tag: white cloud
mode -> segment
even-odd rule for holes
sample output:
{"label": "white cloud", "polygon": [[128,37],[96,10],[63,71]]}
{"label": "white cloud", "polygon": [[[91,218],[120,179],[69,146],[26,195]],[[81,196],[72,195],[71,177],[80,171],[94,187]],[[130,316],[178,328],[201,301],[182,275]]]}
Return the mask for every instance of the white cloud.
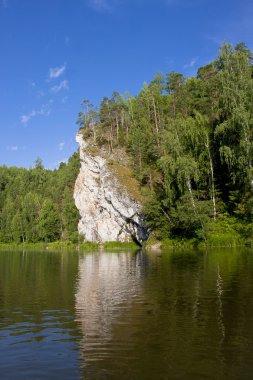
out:
{"label": "white cloud", "polygon": [[51,99],[48,103],[44,104],[42,104],[41,108],[37,111],[37,115],[45,116],[49,116],[51,113],[51,105],[53,102]]}
{"label": "white cloud", "polygon": [[37,111],[33,110],[28,114],[26,115],[22,115],[20,118],[21,123],[25,125],[34,117],[36,116],[36,112]]}
{"label": "white cloud", "polygon": [[66,68],[66,64],[63,65],[59,67],[51,68],[49,70],[49,78],[52,79],[58,78],[60,76],[65,72]]}
{"label": "white cloud", "polygon": [[18,150],[18,146],[8,146],[5,148],[9,151],[10,151],[14,152]]}
{"label": "white cloud", "polygon": [[56,93],[62,90],[63,89],[67,90],[69,89],[69,85],[67,80],[65,80],[61,81],[58,85],[53,86],[50,90],[52,90],[50,91]]}
{"label": "white cloud", "polygon": [[183,66],[185,68],[191,68],[195,66],[197,62],[198,58],[193,58],[191,61]]}
{"label": "white cloud", "polygon": [[62,142],[58,144],[58,147],[60,151],[62,151],[64,147],[65,143],[66,142]]}
{"label": "white cloud", "polygon": [[33,118],[37,116],[49,116],[51,113],[51,106],[53,102],[53,101],[51,98],[48,103],[42,104],[42,106],[37,110],[32,110],[30,113],[20,116],[20,120],[22,124],[27,125],[28,122]]}

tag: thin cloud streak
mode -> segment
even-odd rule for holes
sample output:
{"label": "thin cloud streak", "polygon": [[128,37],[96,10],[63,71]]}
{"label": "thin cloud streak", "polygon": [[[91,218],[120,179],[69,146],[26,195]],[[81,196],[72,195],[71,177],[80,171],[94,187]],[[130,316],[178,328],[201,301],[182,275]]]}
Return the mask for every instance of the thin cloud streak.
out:
{"label": "thin cloud streak", "polygon": [[58,93],[60,91],[64,89],[67,90],[69,89],[69,85],[67,80],[64,80],[62,81],[57,85],[54,86],[49,90],[54,93]]}
{"label": "thin cloud streak", "polygon": [[13,152],[18,151],[18,146],[8,146],[7,145],[6,150],[9,151]]}
{"label": "thin cloud streak", "polygon": [[58,78],[60,76],[65,72],[66,68],[66,64],[63,65],[59,67],[51,68],[49,70],[49,78],[52,79]]}
{"label": "thin cloud streak", "polygon": [[58,144],[58,147],[60,151],[62,151],[65,145],[65,142],[62,142]]}
{"label": "thin cloud streak", "polygon": [[30,113],[25,115],[25,114],[20,116],[20,120],[22,124],[26,125],[30,120],[36,116],[36,111],[34,110],[33,109]]}
{"label": "thin cloud streak", "polygon": [[183,66],[184,69],[188,68],[192,68],[196,65],[198,58],[193,58],[191,61]]}
{"label": "thin cloud streak", "polygon": [[22,146],[20,147],[16,145],[12,145],[14,146],[8,146],[7,145],[6,150],[12,152],[16,152],[20,150],[21,150],[25,151],[27,148],[26,146]]}
{"label": "thin cloud streak", "polygon": [[32,110],[30,113],[26,114],[20,116],[20,120],[22,124],[26,126],[31,119],[36,117],[37,116],[49,116],[51,113],[51,108],[53,101],[51,98],[48,103],[42,104],[42,106],[37,110]]}
{"label": "thin cloud streak", "polygon": [[37,115],[45,116],[49,116],[51,113],[51,106],[53,102],[53,101],[51,98],[48,103],[44,104],[42,104],[41,108],[37,111]]}

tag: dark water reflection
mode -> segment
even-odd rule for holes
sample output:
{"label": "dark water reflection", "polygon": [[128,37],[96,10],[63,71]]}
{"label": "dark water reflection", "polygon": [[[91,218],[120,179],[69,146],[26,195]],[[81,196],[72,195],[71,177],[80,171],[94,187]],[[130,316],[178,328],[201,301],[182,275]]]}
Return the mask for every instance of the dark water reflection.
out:
{"label": "dark water reflection", "polygon": [[74,254],[40,253],[0,252],[0,379],[56,379],[60,378],[73,379],[79,379],[80,375],[76,340],[79,336],[77,327],[74,321],[74,312],[73,297],[78,258]]}
{"label": "dark water reflection", "polygon": [[251,379],[253,375],[253,259],[252,250],[216,250],[207,253],[185,252],[166,252],[161,255],[142,253],[91,253],[87,254],[65,253],[20,253],[16,252],[0,253],[0,379],[134,379],[138,380],[161,379]]}

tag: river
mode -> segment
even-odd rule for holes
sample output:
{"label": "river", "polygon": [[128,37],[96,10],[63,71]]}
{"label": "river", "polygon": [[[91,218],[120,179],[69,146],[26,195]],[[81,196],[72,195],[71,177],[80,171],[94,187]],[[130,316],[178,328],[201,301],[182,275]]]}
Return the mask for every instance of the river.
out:
{"label": "river", "polygon": [[166,252],[160,253],[129,252],[69,253],[47,252],[0,252],[0,375],[2,380],[29,379],[71,379],[154,380],[177,379],[190,380],[217,379],[244,380],[253,378],[253,251],[248,249],[214,249],[207,252]]}

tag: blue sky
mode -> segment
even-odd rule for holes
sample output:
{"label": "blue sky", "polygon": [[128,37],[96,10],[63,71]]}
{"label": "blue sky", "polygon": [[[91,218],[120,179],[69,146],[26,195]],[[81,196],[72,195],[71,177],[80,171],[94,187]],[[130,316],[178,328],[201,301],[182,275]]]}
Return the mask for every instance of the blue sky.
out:
{"label": "blue sky", "polygon": [[0,0],[0,136],[0,165],[31,167],[38,156],[47,168],[55,168],[76,150],[75,135],[78,128],[75,124],[82,100],[87,97],[95,106],[103,96],[109,96],[115,90],[121,93],[129,91],[133,96],[139,91],[145,81],[149,82],[156,72],[166,73],[173,70],[181,72],[188,76],[194,75],[198,67],[206,64],[217,56],[220,44],[225,41],[235,44],[243,40],[252,51],[253,47],[253,0],[83,0]]}

